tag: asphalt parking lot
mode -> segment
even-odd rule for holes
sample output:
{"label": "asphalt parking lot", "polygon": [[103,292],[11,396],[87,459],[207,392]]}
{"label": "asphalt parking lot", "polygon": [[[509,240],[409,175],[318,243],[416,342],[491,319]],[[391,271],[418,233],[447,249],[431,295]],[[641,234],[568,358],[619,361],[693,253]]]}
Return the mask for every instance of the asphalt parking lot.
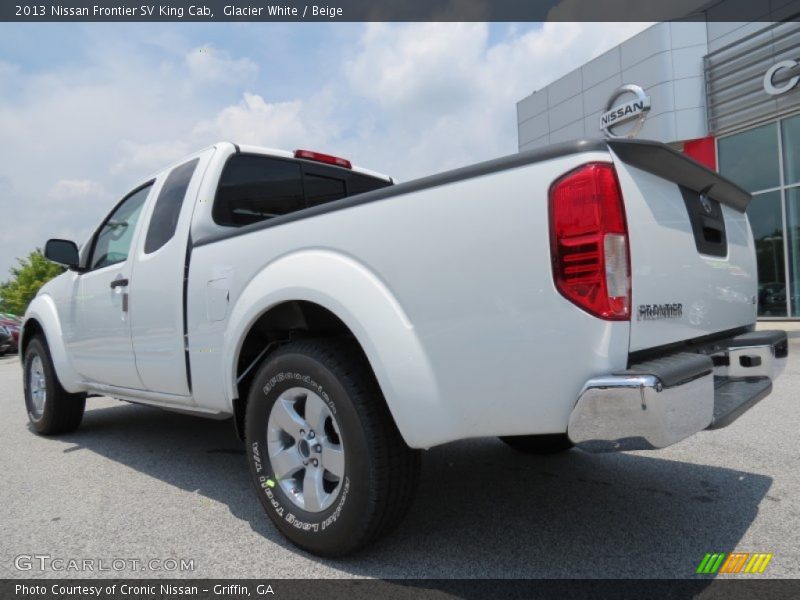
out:
{"label": "asphalt parking lot", "polygon": [[[690,578],[706,552],[769,552],[775,554],[763,577],[800,577],[800,405],[800,337],[791,339],[792,359],[772,395],[727,429],[703,433],[663,451],[592,455],[575,450],[551,458],[518,455],[493,438],[454,443],[425,452],[420,490],[409,516],[395,534],[354,557],[336,561],[322,560],[295,549],[272,528],[251,489],[244,452],[230,422],[209,421],[101,398],[90,399],[81,430],[59,438],[40,438],[29,431],[22,398],[21,371],[17,357],[0,358],[0,448],[2,534],[0,538],[0,577],[135,577],[404,578],[655,577]],[[36,554],[66,559],[193,559],[193,572],[111,570],[97,573],[16,569],[15,556]]]}

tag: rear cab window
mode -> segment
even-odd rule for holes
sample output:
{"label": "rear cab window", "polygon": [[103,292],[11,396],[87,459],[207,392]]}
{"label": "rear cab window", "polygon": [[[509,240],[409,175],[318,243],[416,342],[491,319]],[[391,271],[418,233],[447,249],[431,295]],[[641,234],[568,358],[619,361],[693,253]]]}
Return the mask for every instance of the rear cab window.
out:
{"label": "rear cab window", "polygon": [[332,167],[308,161],[251,154],[235,154],[228,159],[222,173],[212,209],[213,221],[219,225],[234,227],[241,227],[298,211],[302,209],[328,203],[339,199],[390,185],[389,181],[338,167]]}

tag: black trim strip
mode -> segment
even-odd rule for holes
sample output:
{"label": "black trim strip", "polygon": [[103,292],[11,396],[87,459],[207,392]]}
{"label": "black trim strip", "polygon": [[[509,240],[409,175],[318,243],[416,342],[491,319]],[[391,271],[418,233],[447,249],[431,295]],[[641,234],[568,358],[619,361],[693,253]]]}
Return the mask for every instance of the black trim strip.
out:
{"label": "black trim strip", "polygon": [[713,363],[711,358],[703,354],[685,353],[674,353],[631,365],[625,370],[613,373],[616,375],[626,375],[630,376],[649,375],[657,377],[666,388],[677,386],[713,372]]}
{"label": "black trim strip", "polygon": [[684,340],[646,349],[631,352],[628,357],[628,367],[640,363],[659,358],[666,355],[681,352],[699,352],[705,354],[709,354],[721,351],[728,347],[728,342],[737,336],[748,333],[748,327],[744,326],[695,338]]}
{"label": "black trim strip", "polygon": [[729,347],[757,346],[762,345],[771,345],[774,349],[776,359],[786,358],[788,355],[788,336],[786,330],[762,330],[758,331],[753,331],[739,335],[731,339]]}
{"label": "black trim strip", "polygon": [[626,140],[608,139],[607,143],[609,148],[625,163],[686,187],[697,192],[707,193],[710,197],[741,212],[745,211],[751,199],[750,193],[701,164],[668,146],[659,142],[644,140]]}
{"label": "black trim strip", "polygon": [[192,381],[190,359],[190,355],[188,343],[188,289],[190,264],[193,246],[191,231],[188,238],[184,264],[182,308],[183,318],[183,338],[187,384],[190,396],[192,393]]}
{"label": "black trim strip", "polygon": [[404,194],[444,185],[538,162],[578,153],[607,150],[607,140],[581,140],[551,145],[544,148],[510,155],[372,191],[301,210],[247,226],[207,235],[196,240],[193,247],[197,247],[238,236],[300,220]]}

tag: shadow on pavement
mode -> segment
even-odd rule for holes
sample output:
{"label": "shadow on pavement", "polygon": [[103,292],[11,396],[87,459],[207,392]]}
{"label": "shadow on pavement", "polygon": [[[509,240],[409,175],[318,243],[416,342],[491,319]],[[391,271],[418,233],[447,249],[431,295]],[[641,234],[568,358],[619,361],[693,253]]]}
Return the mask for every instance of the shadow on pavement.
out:
{"label": "shadow on pavement", "polygon": [[[773,479],[757,474],[658,458],[658,453],[591,455],[575,450],[557,456],[535,457],[519,455],[494,438],[451,443],[424,453],[421,484],[413,508],[396,533],[355,556],[338,561],[319,561],[358,576],[382,578],[691,577],[705,552],[733,550],[754,519]],[[273,542],[303,555],[280,536],[264,513],[251,486],[242,442],[236,438],[231,421],[212,421],[129,404],[91,410],[91,399],[81,430],[62,439],[77,444],[65,452],[86,449],[182,489],[195,491],[227,505],[235,517],[247,521],[254,531]]]}

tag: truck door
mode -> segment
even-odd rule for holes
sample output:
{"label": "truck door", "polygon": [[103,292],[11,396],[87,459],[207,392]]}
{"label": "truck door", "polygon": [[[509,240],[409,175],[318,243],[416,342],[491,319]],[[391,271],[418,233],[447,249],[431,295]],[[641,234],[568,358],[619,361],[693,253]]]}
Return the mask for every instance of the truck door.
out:
{"label": "truck door", "polygon": [[144,389],[136,368],[132,344],[128,302],[128,292],[132,282],[132,259],[130,251],[137,237],[139,217],[153,186],[152,181],[128,194],[110,214],[92,238],[88,261],[88,270],[80,275],[74,301],[76,326],[67,340],[74,367],[88,381],[134,389]]}
{"label": "truck door", "polygon": [[208,157],[204,155],[187,161],[168,172],[157,194],[148,223],[138,243],[134,268],[135,282],[130,291],[132,339],[137,368],[146,389],[150,391],[175,395],[177,403],[190,403],[190,377],[186,360],[184,332],[184,281],[188,255],[189,232],[194,203],[188,198],[196,198],[199,185]]}

